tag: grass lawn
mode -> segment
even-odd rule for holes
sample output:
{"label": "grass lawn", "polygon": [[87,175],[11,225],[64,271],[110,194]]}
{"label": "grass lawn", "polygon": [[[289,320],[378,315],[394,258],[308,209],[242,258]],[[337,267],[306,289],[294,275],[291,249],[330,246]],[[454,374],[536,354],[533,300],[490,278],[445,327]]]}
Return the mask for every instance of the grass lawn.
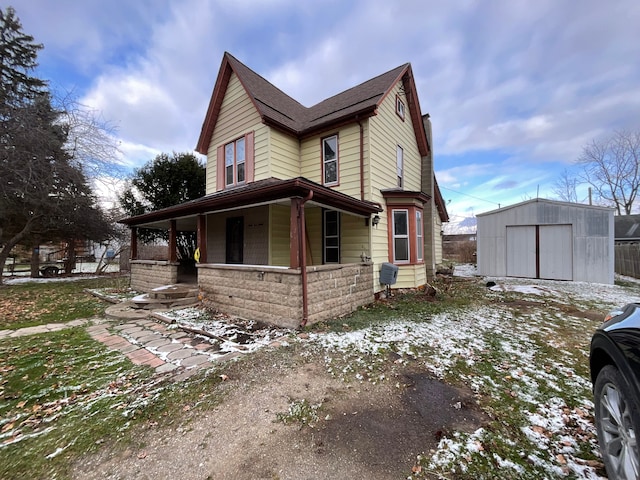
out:
{"label": "grass lawn", "polygon": [[102,313],[108,304],[92,295],[84,292],[84,289],[101,289],[126,290],[128,286],[128,277],[106,277],[104,278],[82,279],[73,281],[33,282],[21,283],[13,285],[0,285],[0,329],[13,329],[50,323],[59,323],[81,318],[89,318]]}
{"label": "grass lawn", "polygon": [[[423,451],[405,478],[420,479],[429,475],[447,479],[514,478],[579,478],[600,479],[604,473],[597,449],[588,366],[588,348],[591,335],[606,311],[638,298],[638,284],[630,282],[614,286],[507,279],[490,291],[481,280],[455,279],[438,283],[435,299],[419,292],[398,292],[393,298],[362,309],[335,322],[313,325],[302,338],[291,338],[296,350],[319,360],[330,374],[350,383],[393,381],[393,369],[402,365],[414,367],[451,384],[468,387],[476,394],[477,404],[491,420],[474,433],[445,432],[436,451]],[[82,328],[0,341],[0,478],[67,478],[73,461],[105,444],[136,442],[131,433],[136,429],[180,421],[183,407],[207,409],[221,401],[220,378],[215,374],[176,385],[155,383],[150,370],[133,366],[127,359],[91,339]],[[85,288],[118,288],[105,279],[77,282],[0,287],[3,328],[88,317],[100,313],[106,304],[83,293]],[[233,367],[237,377],[255,361],[286,365],[289,350],[274,350],[246,356]],[[24,308],[20,321],[6,311],[25,294],[38,299]],[[315,419],[313,408],[302,400],[288,416]]]}

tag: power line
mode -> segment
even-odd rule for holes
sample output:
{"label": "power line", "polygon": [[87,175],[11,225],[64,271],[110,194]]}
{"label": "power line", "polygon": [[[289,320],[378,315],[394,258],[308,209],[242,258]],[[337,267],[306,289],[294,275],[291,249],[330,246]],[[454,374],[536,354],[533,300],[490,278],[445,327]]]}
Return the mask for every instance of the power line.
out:
{"label": "power line", "polygon": [[469,197],[477,200],[496,205],[499,207],[501,206],[499,203],[480,198],[475,196],[457,191],[451,189],[446,187],[440,186],[439,188],[443,190],[447,190],[457,194]]}

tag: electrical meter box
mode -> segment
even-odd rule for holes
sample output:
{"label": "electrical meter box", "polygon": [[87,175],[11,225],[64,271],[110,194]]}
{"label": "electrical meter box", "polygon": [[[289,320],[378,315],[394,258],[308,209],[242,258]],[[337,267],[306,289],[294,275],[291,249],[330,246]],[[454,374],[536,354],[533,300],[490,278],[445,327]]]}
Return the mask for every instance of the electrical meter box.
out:
{"label": "electrical meter box", "polygon": [[391,263],[386,262],[382,264],[380,272],[380,283],[384,285],[393,285],[396,283],[398,272],[398,266]]}

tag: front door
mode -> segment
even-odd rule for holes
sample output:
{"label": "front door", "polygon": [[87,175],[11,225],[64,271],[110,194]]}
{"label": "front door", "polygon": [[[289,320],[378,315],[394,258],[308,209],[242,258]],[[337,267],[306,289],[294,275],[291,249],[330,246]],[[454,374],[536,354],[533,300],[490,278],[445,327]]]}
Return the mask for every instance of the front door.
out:
{"label": "front door", "polygon": [[226,264],[243,264],[244,226],[244,217],[231,217],[226,219]]}

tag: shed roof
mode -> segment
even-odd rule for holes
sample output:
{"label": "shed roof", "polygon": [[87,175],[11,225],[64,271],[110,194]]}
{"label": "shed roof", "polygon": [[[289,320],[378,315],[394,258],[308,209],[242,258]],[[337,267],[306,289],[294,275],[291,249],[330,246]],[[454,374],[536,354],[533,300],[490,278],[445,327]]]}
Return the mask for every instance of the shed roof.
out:
{"label": "shed roof", "polygon": [[564,206],[569,207],[590,209],[604,211],[613,211],[613,209],[609,207],[596,206],[577,203],[568,202],[539,198],[527,200],[522,202],[497,209],[477,214],[476,217],[479,217],[497,214],[508,210],[534,203],[542,203],[550,205]]}

